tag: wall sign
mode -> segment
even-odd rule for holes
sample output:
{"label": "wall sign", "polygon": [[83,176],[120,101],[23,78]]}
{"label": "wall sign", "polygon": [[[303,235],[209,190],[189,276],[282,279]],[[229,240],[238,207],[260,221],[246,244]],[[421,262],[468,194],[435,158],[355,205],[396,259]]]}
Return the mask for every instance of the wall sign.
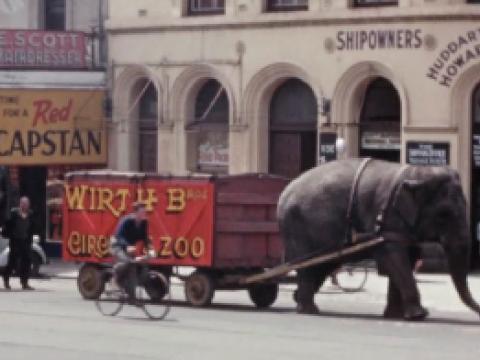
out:
{"label": "wall sign", "polygon": [[107,156],[106,134],[103,118],[103,105],[104,92],[100,90],[89,91],[71,90],[14,90],[0,89],[0,164],[8,165],[99,164],[106,164]]}
{"label": "wall sign", "polygon": [[446,142],[425,142],[407,141],[407,163],[414,165],[420,165],[443,166],[449,165],[450,153],[450,144]]}
{"label": "wall sign", "polygon": [[363,131],[361,135],[361,148],[371,150],[400,150],[401,148],[400,134],[398,132],[380,131]]}
{"label": "wall sign", "polygon": [[418,49],[422,47],[423,44],[422,29],[370,29],[368,30],[346,30],[338,31],[336,35],[336,48],[338,51],[390,49]]}
{"label": "wall sign", "polygon": [[336,149],[336,145],[337,133],[331,133],[325,132],[319,134],[319,157],[318,161],[320,164],[335,160],[336,160],[337,156]]}
{"label": "wall sign", "polygon": [[480,169],[480,134],[473,134],[472,137],[472,151],[473,163],[475,168]]}
{"label": "wall sign", "polygon": [[426,77],[445,87],[450,87],[457,75],[473,61],[480,59],[480,29],[473,29],[463,34],[461,34],[447,44],[440,52],[435,60],[427,70]]}
{"label": "wall sign", "polygon": [[0,30],[0,68],[86,68],[86,45],[84,33],[79,32],[59,32],[43,31],[21,30]]}

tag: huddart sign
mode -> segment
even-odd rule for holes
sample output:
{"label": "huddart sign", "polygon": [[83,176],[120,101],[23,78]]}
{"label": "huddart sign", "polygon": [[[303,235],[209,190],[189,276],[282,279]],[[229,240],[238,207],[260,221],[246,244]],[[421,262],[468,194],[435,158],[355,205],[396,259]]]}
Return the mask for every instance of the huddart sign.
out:
{"label": "huddart sign", "polygon": [[102,114],[103,92],[97,90],[93,91],[29,90],[0,90],[0,164],[7,165],[18,165],[102,163],[106,163],[106,136]]}

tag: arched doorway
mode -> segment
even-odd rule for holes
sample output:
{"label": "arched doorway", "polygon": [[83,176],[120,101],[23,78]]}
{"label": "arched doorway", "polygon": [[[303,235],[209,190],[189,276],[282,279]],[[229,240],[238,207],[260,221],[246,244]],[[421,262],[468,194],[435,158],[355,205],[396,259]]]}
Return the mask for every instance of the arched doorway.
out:
{"label": "arched doorway", "polygon": [[138,170],[144,172],[157,172],[158,142],[158,94],[156,89],[152,82],[148,80],[140,80],[137,88],[140,92],[140,97],[138,105]]}
{"label": "arched doorway", "polygon": [[316,165],[317,135],[317,100],[311,88],[301,80],[295,79],[288,79],[275,90],[271,98],[269,116],[270,135],[269,150],[269,172],[275,174],[293,178]]}
{"label": "arched doorway", "polygon": [[401,127],[401,103],[399,95],[396,89],[389,81],[382,77],[379,77],[372,80],[366,88],[362,107],[360,115],[359,128],[359,156],[364,157],[369,157],[396,162],[400,162],[400,155],[401,143],[400,139]]}
{"label": "arched doorway", "polygon": [[229,103],[227,94],[224,88],[220,82],[214,79],[208,79],[199,89],[194,102],[194,118],[188,122],[187,129],[193,131],[196,145],[194,150],[195,154],[195,171],[210,173],[228,173],[229,155],[229,146],[228,141],[229,131]]}
{"label": "arched doorway", "polygon": [[479,265],[479,252],[480,230],[480,82],[473,91],[471,100],[472,114],[471,124],[472,134],[472,150],[471,173],[471,224],[473,244],[472,259],[473,264],[477,266]]}

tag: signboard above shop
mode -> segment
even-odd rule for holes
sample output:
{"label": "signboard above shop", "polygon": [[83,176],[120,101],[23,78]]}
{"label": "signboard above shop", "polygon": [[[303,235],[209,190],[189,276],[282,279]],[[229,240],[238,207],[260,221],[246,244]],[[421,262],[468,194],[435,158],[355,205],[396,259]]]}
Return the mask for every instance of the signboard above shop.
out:
{"label": "signboard above shop", "polygon": [[337,137],[337,133],[324,132],[319,134],[319,158],[318,160],[320,164],[335,160],[336,160],[337,156],[336,143]]}
{"label": "signboard above shop", "polygon": [[450,144],[446,142],[425,142],[407,141],[407,151],[406,155],[408,164],[417,165],[444,166],[449,165],[450,149]]}
{"label": "signboard above shop", "polygon": [[59,32],[27,30],[0,30],[0,68],[42,68],[57,69],[86,68],[86,44],[84,32]]}
{"label": "signboard above shop", "polygon": [[380,131],[363,131],[361,135],[361,148],[371,150],[400,150],[401,148],[400,134],[398,132]]}
{"label": "signboard above shop", "polygon": [[103,106],[104,92],[99,90],[20,90],[0,89],[0,165],[89,164],[105,164],[107,159],[106,150],[106,136],[103,118]]}

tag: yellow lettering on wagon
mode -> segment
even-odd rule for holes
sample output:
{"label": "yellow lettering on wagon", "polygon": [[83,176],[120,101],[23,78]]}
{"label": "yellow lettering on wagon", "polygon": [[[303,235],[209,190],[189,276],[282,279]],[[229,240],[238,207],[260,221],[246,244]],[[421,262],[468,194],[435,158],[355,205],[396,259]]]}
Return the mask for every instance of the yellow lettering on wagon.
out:
{"label": "yellow lettering on wagon", "polygon": [[146,196],[144,189],[138,189],[137,192],[137,201],[142,203],[145,204],[147,212],[148,211],[153,211],[153,205],[157,203],[158,201],[158,197],[157,199],[155,189],[146,189]]}
{"label": "yellow lettering on wagon", "polygon": [[166,211],[171,212],[181,212],[185,209],[186,205],[186,191],[180,188],[170,188],[166,190],[167,192],[168,202],[167,206]]}
{"label": "yellow lettering on wagon", "polygon": [[88,257],[93,256],[97,258],[103,258],[109,255],[109,242],[107,236],[100,235],[82,234],[76,231],[72,231],[69,236],[67,243],[67,248],[70,254],[75,257]]}
{"label": "yellow lettering on wagon", "polygon": [[84,204],[85,194],[88,188],[86,185],[70,187],[69,185],[65,185],[65,191],[68,207],[70,209],[80,210],[84,210]]}
{"label": "yellow lettering on wagon", "polygon": [[[84,211],[88,206],[88,211],[109,211],[116,217],[120,217],[127,207],[127,200],[130,195],[129,189],[127,188],[112,189],[107,187],[89,187],[86,185],[73,186],[65,185],[65,191],[68,208],[69,210]],[[151,199],[155,199],[155,193],[148,190],[148,197],[150,200],[150,206],[154,201]]]}

